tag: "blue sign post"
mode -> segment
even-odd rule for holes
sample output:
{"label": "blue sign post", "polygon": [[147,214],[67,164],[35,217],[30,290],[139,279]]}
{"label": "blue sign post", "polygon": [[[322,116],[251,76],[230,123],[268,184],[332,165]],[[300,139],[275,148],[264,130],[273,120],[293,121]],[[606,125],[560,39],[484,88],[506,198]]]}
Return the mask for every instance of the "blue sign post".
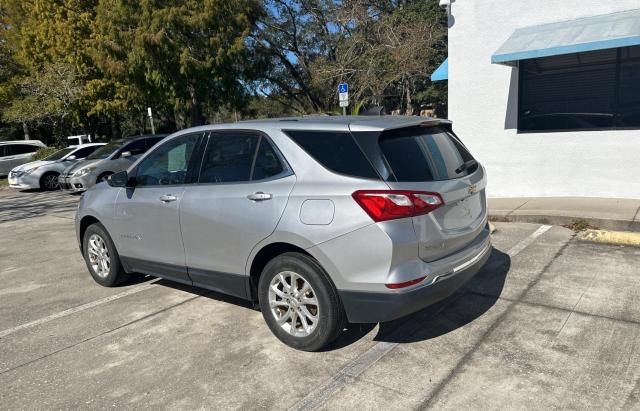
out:
{"label": "blue sign post", "polygon": [[338,85],[339,101],[339,106],[342,107],[343,111],[343,115],[346,115],[346,108],[349,104],[348,91],[348,84],[346,83],[341,83]]}

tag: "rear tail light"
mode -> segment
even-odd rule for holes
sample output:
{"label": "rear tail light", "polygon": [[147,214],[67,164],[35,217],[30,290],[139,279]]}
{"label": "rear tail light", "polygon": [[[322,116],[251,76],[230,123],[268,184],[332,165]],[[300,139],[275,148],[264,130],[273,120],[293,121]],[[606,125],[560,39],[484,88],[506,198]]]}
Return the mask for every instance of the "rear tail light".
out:
{"label": "rear tail light", "polygon": [[420,191],[394,190],[358,190],[351,195],[354,199],[374,221],[378,222],[427,214],[443,205],[444,203],[440,194]]}
{"label": "rear tail light", "polygon": [[393,283],[385,284],[386,287],[390,289],[396,289],[405,288],[419,283],[423,281],[426,277],[427,276],[424,276],[419,278],[405,282],[399,283]]}

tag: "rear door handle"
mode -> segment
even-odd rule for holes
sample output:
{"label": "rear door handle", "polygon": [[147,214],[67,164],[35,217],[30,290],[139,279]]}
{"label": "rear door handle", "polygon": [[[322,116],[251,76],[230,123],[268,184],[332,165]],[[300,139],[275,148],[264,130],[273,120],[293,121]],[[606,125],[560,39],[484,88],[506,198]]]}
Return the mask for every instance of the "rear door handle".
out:
{"label": "rear door handle", "polygon": [[161,195],[159,199],[164,203],[167,203],[172,202],[177,200],[177,197],[173,195],[169,194]]}
{"label": "rear door handle", "polygon": [[262,201],[269,200],[272,198],[272,194],[268,193],[260,192],[255,192],[257,193],[250,194],[246,197],[250,200],[255,201]]}

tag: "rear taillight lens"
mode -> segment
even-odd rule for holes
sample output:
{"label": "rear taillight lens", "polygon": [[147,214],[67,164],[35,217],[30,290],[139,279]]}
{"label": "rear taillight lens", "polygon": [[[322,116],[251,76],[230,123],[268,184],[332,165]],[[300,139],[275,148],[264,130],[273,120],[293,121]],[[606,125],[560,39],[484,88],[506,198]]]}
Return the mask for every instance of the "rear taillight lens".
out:
{"label": "rear taillight lens", "polygon": [[386,287],[390,289],[399,289],[408,287],[419,283],[423,281],[426,277],[427,276],[424,276],[419,278],[405,282],[399,283],[393,283],[385,284]]}
{"label": "rear taillight lens", "polygon": [[355,200],[373,220],[377,222],[416,216],[426,214],[442,206],[444,203],[441,196],[437,193],[418,191],[396,190],[360,190],[353,193],[352,196]]}

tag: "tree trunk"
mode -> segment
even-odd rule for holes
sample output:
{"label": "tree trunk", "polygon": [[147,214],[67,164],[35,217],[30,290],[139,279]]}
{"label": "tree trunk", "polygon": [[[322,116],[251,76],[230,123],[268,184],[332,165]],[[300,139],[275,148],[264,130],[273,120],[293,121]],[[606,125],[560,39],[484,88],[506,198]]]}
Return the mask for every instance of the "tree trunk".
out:
{"label": "tree trunk", "polygon": [[205,121],[198,98],[195,91],[195,87],[189,84],[188,89],[191,105],[191,127],[205,124]]}
{"label": "tree trunk", "polygon": [[409,83],[408,80],[405,84],[406,88],[406,115],[409,116],[413,115],[413,110],[412,99],[411,88]]}
{"label": "tree trunk", "polygon": [[111,132],[111,138],[112,140],[116,140],[122,137],[121,133],[120,124],[119,120],[117,115],[114,115],[114,116],[110,118]]}
{"label": "tree trunk", "polygon": [[28,126],[24,121],[22,124],[24,135],[24,139],[26,140],[30,140],[30,138]]}

